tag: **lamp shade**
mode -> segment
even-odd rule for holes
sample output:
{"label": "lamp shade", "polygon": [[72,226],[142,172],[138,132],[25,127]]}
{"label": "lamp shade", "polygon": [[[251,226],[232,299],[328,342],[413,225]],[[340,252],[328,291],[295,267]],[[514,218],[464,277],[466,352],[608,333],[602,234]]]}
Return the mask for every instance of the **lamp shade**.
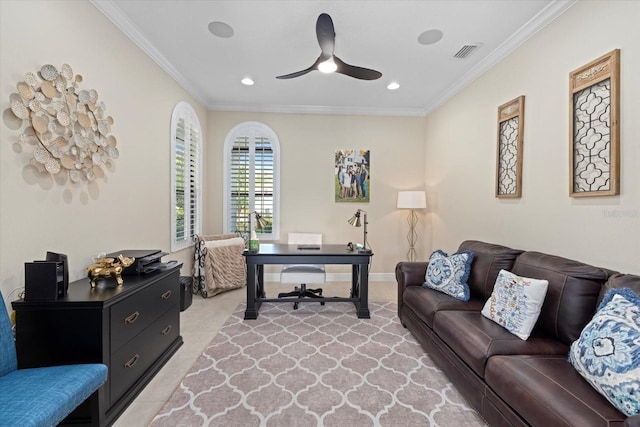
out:
{"label": "lamp shade", "polygon": [[397,201],[397,209],[422,209],[426,208],[426,196],[425,191],[399,191]]}

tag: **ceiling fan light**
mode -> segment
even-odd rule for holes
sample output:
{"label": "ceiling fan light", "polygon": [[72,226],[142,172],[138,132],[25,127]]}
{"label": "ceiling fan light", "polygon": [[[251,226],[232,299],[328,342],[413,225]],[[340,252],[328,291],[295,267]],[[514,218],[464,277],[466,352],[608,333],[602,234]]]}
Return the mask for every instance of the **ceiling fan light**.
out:
{"label": "ceiling fan light", "polygon": [[246,77],[241,80],[241,83],[245,85],[250,86],[254,84],[254,82],[250,77]]}
{"label": "ceiling fan light", "polygon": [[399,88],[400,87],[399,83],[395,82],[391,82],[387,85],[387,89],[391,90],[395,90]]}
{"label": "ceiling fan light", "polygon": [[318,64],[318,70],[324,73],[332,73],[336,71],[337,70],[337,66],[333,59],[333,57],[332,57],[327,60]]}

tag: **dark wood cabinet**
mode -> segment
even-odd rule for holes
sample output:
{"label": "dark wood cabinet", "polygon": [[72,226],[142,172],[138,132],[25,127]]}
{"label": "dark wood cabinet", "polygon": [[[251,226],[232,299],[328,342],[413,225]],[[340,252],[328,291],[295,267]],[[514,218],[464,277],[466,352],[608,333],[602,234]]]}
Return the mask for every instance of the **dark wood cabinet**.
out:
{"label": "dark wood cabinet", "polygon": [[15,301],[11,304],[16,312],[16,345],[19,368],[25,368],[80,363],[105,363],[110,370],[101,400],[98,405],[108,426],[112,424],[167,361],[183,343],[180,333],[180,299],[179,276],[181,264],[172,268],[140,276],[123,276],[124,284],[118,288],[112,281],[91,289],[88,278],[71,283],[66,297],[50,301]]}

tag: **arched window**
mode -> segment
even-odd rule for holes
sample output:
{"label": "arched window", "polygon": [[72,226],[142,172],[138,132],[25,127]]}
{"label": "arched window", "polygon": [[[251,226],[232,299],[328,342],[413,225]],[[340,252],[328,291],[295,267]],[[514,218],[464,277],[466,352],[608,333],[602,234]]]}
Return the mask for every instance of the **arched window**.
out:
{"label": "arched window", "polygon": [[255,211],[268,221],[267,227],[257,230],[255,220],[252,226],[261,240],[279,240],[279,142],[275,133],[267,126],[258,122],[245,122],[236,126],[227,134],[224,147],[225,158],[224,167],[225,184],[224,217],[224,231],[228,233],[239,232],[244,233],[248,232],[249,214]]}
{"label": "arched window", "polygon": [[193,237],[201,232],[202,224],[201,214],[202,200],[201,192],[202,172],[202,136],[200,124],[197,116],[191,105],[185,102],[179,102],[174,109],[171,121],[171,231],[172,240],[170,250],[175,251],[188,247],[193,244]]}

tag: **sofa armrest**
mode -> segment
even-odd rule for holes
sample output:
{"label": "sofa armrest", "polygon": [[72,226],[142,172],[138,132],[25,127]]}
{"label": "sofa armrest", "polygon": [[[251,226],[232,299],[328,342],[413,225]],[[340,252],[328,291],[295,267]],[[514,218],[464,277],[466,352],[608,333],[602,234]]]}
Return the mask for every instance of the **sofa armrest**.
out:
{"label": "sofa armrest", "polygon": [[634,416],[628,417],[625,421],[623,425],[625,427],[640,427],[640,415],[636,415]]}
{"label": "sofa armrest", "polygon": [[407,286],[419,286],[423,285],[428,263],[429,262],[400,262],[396,265],[395,272],[398,289],[397,297],[398,313],[400,313],[403,302],[403,298],[402,296]]}
{"label": "sofa armrest", "polygon": [[404,288],[407,286],[421,286],[424,282],[428,262],[399,262],[396,266],[395,273],[398,286]]}

